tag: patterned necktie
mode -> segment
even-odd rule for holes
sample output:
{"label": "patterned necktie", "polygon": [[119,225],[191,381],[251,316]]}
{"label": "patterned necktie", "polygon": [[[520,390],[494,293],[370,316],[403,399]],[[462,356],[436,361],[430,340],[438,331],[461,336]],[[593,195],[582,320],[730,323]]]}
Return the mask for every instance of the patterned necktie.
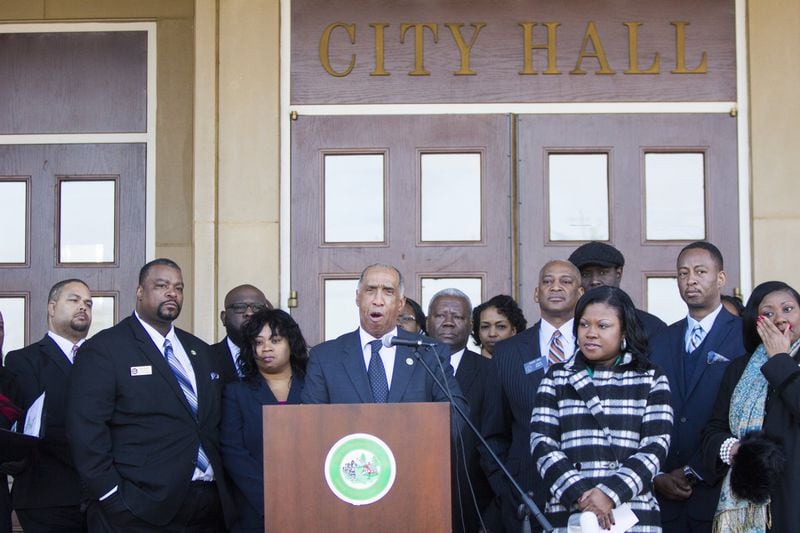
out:
{"label": "patterned necktie", "polygon": [[77,344],[74,344],[71,350],[70,356],[69,358],[71,363],[74,363],[75,357],[79,347]]}
{"label": "patterned necktie", "polygon": [[686,348],[687,354],[692,354],[703,341],[705,336],[705,333],[700,323],[696,324],[691,333],[689,341]]}
{"label": "patterned necktie", "polygon": [[[183,366],[175,354],[171,343],[169,339],[165,339],[164,344],[164,355],[183,392],[195,418],[197,418],[198,402],[195,392]],[[209,461],[201,445],[198,450],[197,462],[196,465],[199,470],[205,472],[209,465]]]}
{"label": "patterned necktie", "polygon": [[374,340],[369,343],[371,347],[372,352],[368,368],[368,375],[374,399],[376,403],[387,403],[389,388],[385,368],[379,353],[382,346],[382,340]]}
{"label": "patterned necktie", "polygon": [[562,336],[560,331],[556,330],[551,337],[548,357],[550,364],[560,363],[564,361],[564,352],[562,343],[561,338]]}

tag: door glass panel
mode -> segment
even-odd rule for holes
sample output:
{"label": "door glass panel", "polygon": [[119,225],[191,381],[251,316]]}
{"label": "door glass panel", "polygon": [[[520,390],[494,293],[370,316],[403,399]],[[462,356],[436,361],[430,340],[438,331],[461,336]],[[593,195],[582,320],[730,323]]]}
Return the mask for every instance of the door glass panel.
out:
{"label": "door glass panel", "polygon": [[697,240],[705,238],[705,186],[704,155],[700,153],[647,153],[645,157],[646,235],[647,240]]}
{"label": "door glass panel", "polygon": [[[455,288],[460,290],[466,294],[470,299],[473,308],[481,303],[483,298],[482,294],[482,279],[478,277],[452,278],[437,278],[423,277],[421,280],[421,306],[427,317],[430,299],[439,291],[448,288]],[[467,348],[478,353],[481,351],[470,335],[467,346]]]}
{"label": "door glass panel", "polygon": [[358,279],[325,279],[324,284],[324,308],[325,340],[333,339],[358,327],[359,321],[358,309],[356,303],[356,291],[358,284]]}
{"label": "door glass panel", "polygon": [[26,263],[27,221],[27,181],[7,180],[0,180],[0,228],[2,228],[2,237],[0,241],[0,263]]}
{"label": "door glass panel", "polygon": [[2,353],[4,357],[8,352],[25,347],[25,331],[26,299],[23,297],[0,297],[0,313],[2,313],[4,325],[4,340],[2,344]]}
{"label": "door glass panel", "polygon": [[101,330],[109,328],[115,324],[115,296],[92,296],[92,323],[88,335],[89,338]]}
{"label": "door glass panel", "polygon": [[608,154],[548,154],[549,234],[551,241],[609,240],[608,179]]}
{"label": "door glass panel", "polygon": [[687,315],[688,309],[684,301],[681,299],[677,284],[677,279],[674,277],[647,277],[647,310],[660,318],[669,325],[683,318]]}
{"label": "door glass panel", "polygon": [[423,154],[420,161],[421,175],[421,241],[481,241],[481,153],[449,153],[447,154]]}
{"label": "door glass panel", "polygon": [[116,198],[116,182],[112,180],[61,180],[60,185],[59,210],[60,229],[59,242],[59,263],[107,263],[114,262],[115,256]]}
{"label": "door glass panel", "polygon": [[[384,242],[384,156],[380,154],[364,154],[360,155],[324,155],[324,202],[325,224],[324,238],[326,243]],[[313,205],[307,208],[314,209]]]}

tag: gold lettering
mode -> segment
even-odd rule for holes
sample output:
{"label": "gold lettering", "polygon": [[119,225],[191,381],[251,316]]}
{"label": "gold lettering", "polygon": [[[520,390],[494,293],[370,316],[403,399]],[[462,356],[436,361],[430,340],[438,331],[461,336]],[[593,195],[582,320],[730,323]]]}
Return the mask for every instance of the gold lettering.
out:
{"label": "gold lettering", "polygon": [[626,74],[659,74],[660,66],[660,56],[658,52],[655,53],[654,59],[651,65],[648,69],[643,71],[639,69],[638,54],[638,27],[644,23],[638,22],[622,22],[628,29],[628,36],[629,68],[623,72]]}
{"label": "gold lettering", "polygon": [[[579,55],[575,69],[570,72],[570,74],[586,74],[586,71],[581,69],[582,62],[585,57],[593,57],[597,59],[600,66],[600,70],[596,71],[595,74],[615,74],[608,64],[605,53],[596,28],[594,21],[590,21],[587,26]],[[593,53],[587,53],[587,44],[591,41]]]}
{"label": "gold lettering", "polygon": [[370,76],[388,76],[391,74],[384,69],[384,29],[391,25],[388,23],[371,23],[370,26],[374,29],[375,37],[375,69],[370,74]]}
{"label": "gold lettering", "polygon": [[557,29],[561,24],[557,22],[547,22],[543,23],[547,30],[547,44],[533,44],[533,28],[539,24],[535,22],[523,22],[518,24],[523,28],[523,49],[524,47],[523,70],[518,73],[524,75],[538,74],[533,65],[533,55],[532,51],[536,49],[547,49],[547,67],[542,74],[561,74],[557,67],[556,54],[556,33]]}
{"label": "gold lettering", "polygon": [[454,75],[476,75],[476,72],[470,68],[470,54],[473,46],[481,29],[486,26],[486,23],[480,22],[469,24],[473,29],[473,33],[469,45],[466,44],[460,30],[465,25],[462,23],[445,23],[452,35],[455,42],[459,48],[460,56],[460,70],[454,72]]}
{"label": "gold lettering", "polygon": [[321,64],[327,73],[336,77],[345,77],[351,72],[355,64],[356,55],[352,54],[348,67],[343,71],[337,71],[332,68],[330,61],[330,40],[333,30],[337,28],[344,28],[350,39],[350,44],[355,44],[355,24],[347,24],[343,22],[337,22],[328,25],[324,30],[321,37],[319,47],[319,55]]}
{"label": "gold lettering", "polygon": [[402,23],[400,27],[400,43],[404,44],[405,35],[409,29],[414,29],[415,39],[415,66],[413,71],[408,74],[412,76],[426,76],[431,75],[429,71],[425,70],[424,65],[424,30],[427,29],[432,32],[434,44],[438,43],[438,25],[435,23]]}
{"label": "gold lettering", "polygon": [[687,69],[686,64],[685,33],[685,27],[689,25],[689,22],[670,22],[671,25],[675,26],[676,44],[676,68],[670,72],[674,74],[707,74],[707,53],[702,51],[701,60],[699,66],[691,70]]}

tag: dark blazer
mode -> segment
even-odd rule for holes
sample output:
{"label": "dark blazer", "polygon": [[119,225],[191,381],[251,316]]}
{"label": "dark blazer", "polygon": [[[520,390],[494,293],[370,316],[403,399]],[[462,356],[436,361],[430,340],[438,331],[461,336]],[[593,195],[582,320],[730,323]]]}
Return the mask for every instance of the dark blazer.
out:
{"label": "dark blazer", "polygon": [[[480,456],[478,451],[479,441],[472,431],[465,427],[461,438],[456,441],[454,449],[453,498],[453,530],[473,533],[479,530],[481,525],[479,517],[492,500],[493,493],[480,463]],[[480,432],[482,430],[485,406],[486,382],[490,360],[470,350],[465,350],[455,375],[457,381],[469,405],[470,410],[469,415],[471,421]],[[477,502],[477,511],[472,495],[473,491]]]}
{"label": "dark blazer", "polygon": [[72,370],[72,365],[53,339],[46,334],[41,340],[26,347],[9,353],[5,362],[6,369],[14,375],[17,389],[13,399],[15,404],[26,410],[45,390],[44,436],[27,460],[24,470],[15,477],[12,493],[13,507],[20,509],[37,509],[54,507],[77,506],[81,503],[81,488],[80,479],[71,459],[65,428],[65,408],[68,380]]}
{"label": "dark blazer", "polygon": [[214,470],[219,494],[226,521],[230,524],[235,513],[232,499],[224,481],[224,472],[219,449],[219,426],[222,382],[212,363],[209,347],[205,342],[182,330],[175,330],[192,364],[197,384],[198,414],[196,421],[183,393],[168,364],[136,317],[130,316],[111,328],[99,332],[82,346],[75,360],[67,396],[67,431],[75,464],[91,499],[97,500],[117,485],[121,499],[134,516],[157,526],[165,525],[175,516],[189,489],[196,462],[198,447],[201,443]]}
{"label": "dark blazer", "polygon": [[[365,364],[358,329],[333,340],[324,342],[311,349],[302,397],[303,404],[343,403],[370,403],[374,402]],[[422,366],[413,356],[414,348],[397,346],[392,381],[387,402],[408,402],[449,401],[447,394],[438,387]],[[449,363],[449,347],[438,343],[435,348],[420,348],[419,353],[441,381],[443,377],[455,401],[467,411],[467,404]],[[420,337],[398,328],[398,336],[409,339],[416,339]],[[444,371],[444,376],[439,366],[440,362]]]}
{"label": "dark blazer", "polygon": [[[530,420],[538,387],[547,369],[546,365],[526,374],[525,364],[541,358],[539,339],[541,321],[531,327],[504,341],[495,346],[487,384],[487,400],[486,417],[483,422],[483,432],[489,444],[524,490],[534,492],[534,501],[541,509],[549,493],[549,487],[545,487],[532,460],[530,443],[531,433]],[[521,523],[516,517],[517,497],[510,492],[511,488],[499,468],[488,456],[484,455],[481,460],[495,494],[500,498],[504,524],[508,531],[519,531]],[[531,518],[532,525],[536,525],[535,519]]]}
{"label": "dark blazer", "polygon": [[643,325],[648,339],[652,339],[659,332],[667,328],[667,324],[658,317],[643,310],[637,308],[635,311],[637,317]]}
{"label": "dark blazer", "polygon": [[[230,531],[237,533],[242,532],[256,532],[264,530],[264,510],[263,441],[262,406],[279,404],[264,379],[260,376],[230,383],[224,387],[222,401],[222,416],[220,428],[220,448],[224,465],[233,485],[232,489],[238,513],[238,517]],[[304,377],[294,374],[286,404],[299,404],[304,382]]]}
{"label": "dark blazer", "polygon": [[[730,361],[744,354],[741,319],[732,315],[723,307],[701,345],[689,356],[685,350],[685,335],[688,322],[685,318],[671,325],[650,341],[651,361],[662,367],[670,383],[674,421],[669,453],[666,461],[662,466],[662,471],[669,472],[688,464],[705,480],[694,487],[692,495],[687,501],[680,502],[659,498],[663,521],[671,521],[686,514],[695,520],[712,521],[719,496],[720,484],[715,482],[715,475],[704,466],[701,451],[701,434],[708,421],[724,374]],[[695,368],[689,380],[685,379],[684,366],[688,357],[697,357]],[[710,362],[714,355],[708,356],[711,351],[729,360]]]}
{"label": "dark blazer", "polygon": [[211,345],[211,350],[221,377],[223,385],[239,380],[239,376],[233,361],[233,356],[228,345],[228,337],[226,336],[218,343]]}

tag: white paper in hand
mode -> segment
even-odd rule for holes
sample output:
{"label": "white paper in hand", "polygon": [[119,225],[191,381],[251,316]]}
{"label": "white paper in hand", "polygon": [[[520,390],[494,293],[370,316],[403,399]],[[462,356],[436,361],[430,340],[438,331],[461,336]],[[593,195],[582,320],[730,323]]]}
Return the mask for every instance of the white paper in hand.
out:
{"label": "white paper in hand", "polygon": [[576,513],[572,514],[569,519],[568,528],[569,533],[624,533],[638,523],[638,519],[631,509],[629,503],[624,503],[613,510],[615,525],[609,530],[603,530],[600,526],[595,514],[590,512]]}
{"label": "white paper in hand", "polygon": [[46,392],[43,392],[31,405],[28,410],[25,419],[24,430],[24,434],[38,438],[41,436],[41,432],[43,413]]}

